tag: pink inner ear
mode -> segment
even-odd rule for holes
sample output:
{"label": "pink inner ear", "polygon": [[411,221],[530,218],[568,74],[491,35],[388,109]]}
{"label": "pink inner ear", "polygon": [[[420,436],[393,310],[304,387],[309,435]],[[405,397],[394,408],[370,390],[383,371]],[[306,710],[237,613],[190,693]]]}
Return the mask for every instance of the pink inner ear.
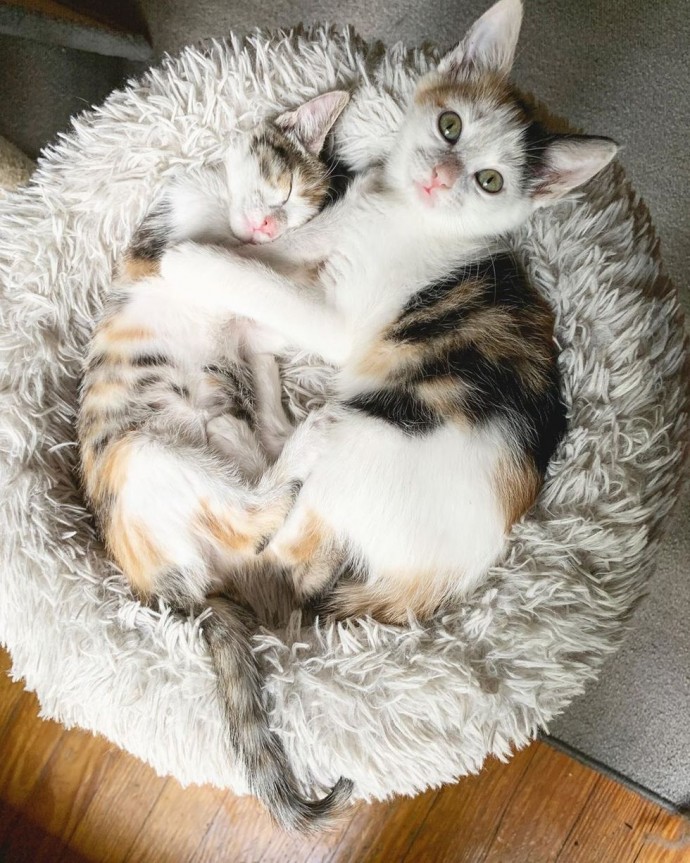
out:
{"label": "pink inner ear", "polygon": [[349,100],[349,94],[343,91],[332,91],[316,97],[298,108],[279,117],[276,122],[284,131],[292,133],[306,150],[317,156],[323,147],[327,135]]}
{"label": "pink inner ear", "polygon": [[462,42],[444,57],[439,65],[439,69],[442,73],[455,74],[476,69],[482,72],[489,71],[507,76],[512,66],[522,20],[522,0],[500,0],[473,24]]}
{"label": "pink inner ear", "polygon": [[546,163],[533,194],[535,199],[554,200],[583,185],[603,169],[613,158],[617,151],[617,145],[608,139],[600,138],[590,138],[584,137],[559,140],[549,146],[546,156]]}

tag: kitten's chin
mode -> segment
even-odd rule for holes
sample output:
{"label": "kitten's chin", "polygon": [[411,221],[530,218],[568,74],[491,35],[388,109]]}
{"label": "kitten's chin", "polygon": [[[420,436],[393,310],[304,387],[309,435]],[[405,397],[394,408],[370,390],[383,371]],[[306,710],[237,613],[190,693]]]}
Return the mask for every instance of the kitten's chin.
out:
{"label": "kitten's chin", "polygon": [[417,202],[421,202],[422,206],[428,209],[435,209],[439,207],[440,201],[442,194],[441,190],[426,187],[422,182],[416,181],[413,184],[413,196]]}
{"label": "kitten's chin", "polygon": [[269,237],[263,234],[253,234],[246,242],[251,245],[262,245],[273,241],[276,237]]}
{"label": "kitten's chin", "polygon": [[408,188],[407,197],[414,206],[430,216],[447,218],[452,217],[455,213],[455,209],[452,201],[449,197],[446,190],[440,189],[430,189],[420,182],[416,181]]}
{"label": "kitten's chin", "polygon": [[232,231],[239,243],[246,245],[263,245],[276,239],[279,234],[274,237],[268,237],[267,235],[256,232],[252,233],[242,230],[238,231]]}

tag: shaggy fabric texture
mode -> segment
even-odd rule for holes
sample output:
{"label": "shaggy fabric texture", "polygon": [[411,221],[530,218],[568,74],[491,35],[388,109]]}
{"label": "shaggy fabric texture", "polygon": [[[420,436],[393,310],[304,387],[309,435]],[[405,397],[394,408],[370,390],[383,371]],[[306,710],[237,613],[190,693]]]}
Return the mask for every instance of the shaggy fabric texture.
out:
{"label": "shaggy fabric texture", "polygon": [[[649,218],[615,165],[575,201],[536,217],[515,241],[515,248],[555,309],[570,427],[536,508],[513,531],[508,554],[472,597],[431,624],[395,628],[368,620],[307,626],[295,613],[285,626],[261,631],[254,643],[267,677],[266,694],[272,720],[304,782],[330,785],[340,774],[353,778],[360,798],[415,792],[478,770],[489,752],[504,758],[531,739],[596,675],[603,659],[617,647],[654,561],[661,527],[675,499],[687,416],[683,325],[676,295],[661,272]],[[200,164],[220,154],[227,129],[337,86],[358,87],[337,136],[337,150],[357,168],[386,151],[406,96],[430,54],[367,47],[351,33],[337,34],[317,29],[303,36],[281,35],[185,51],[74,123],[74,131],[44,156],[31,186],[0,203],[0,334],[1,568],[0,637],[13,654],[14,670],[39,697],[44,715],[97,731],[183,783],[210,782],[243,791],[244,779],[227,757],[211,667],[197,622],[140,607],[105,559],[79,495],[75,474],[75,400],[82,358],[113,267],[166,174],[175,167]],[[284,369],[292,400],[302,409],[319,400],[328,372],[297,357]]]}

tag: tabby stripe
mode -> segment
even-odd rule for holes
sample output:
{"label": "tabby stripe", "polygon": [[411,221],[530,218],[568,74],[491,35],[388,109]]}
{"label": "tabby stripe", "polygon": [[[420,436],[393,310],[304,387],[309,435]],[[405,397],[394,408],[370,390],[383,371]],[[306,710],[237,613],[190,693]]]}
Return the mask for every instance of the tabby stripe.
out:
{"label": "tabby stripe", "polygon": [[172,365],[170,358],[161,353],[146,353],[134,357],[131,362],[134,367],[142,367],[163,366]]}

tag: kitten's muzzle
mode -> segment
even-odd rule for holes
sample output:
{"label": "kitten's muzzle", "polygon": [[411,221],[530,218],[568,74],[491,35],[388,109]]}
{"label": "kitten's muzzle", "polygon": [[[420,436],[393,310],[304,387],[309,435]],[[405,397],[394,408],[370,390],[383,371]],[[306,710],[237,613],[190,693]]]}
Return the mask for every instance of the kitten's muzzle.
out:
{"label": "kitten's muzzle", "polygon": [[278,223],[275,217],[270,215],[263,217],[259,217],[253,220],[247,219],[247,230],[251,237],[250,242],[257,243],[267,242],[275,238],[279,231]]}
{"label": "kitten's muzzle", "polygon": [[421,195],[424,200],[431,200],[439,190],[448,190],[452,188],[459,177],[461,172],[461,166],[457,159],[449,159],[442,159],[436,166],[432,168],[431,175],[428,180],[418,181],[416,183]]}

